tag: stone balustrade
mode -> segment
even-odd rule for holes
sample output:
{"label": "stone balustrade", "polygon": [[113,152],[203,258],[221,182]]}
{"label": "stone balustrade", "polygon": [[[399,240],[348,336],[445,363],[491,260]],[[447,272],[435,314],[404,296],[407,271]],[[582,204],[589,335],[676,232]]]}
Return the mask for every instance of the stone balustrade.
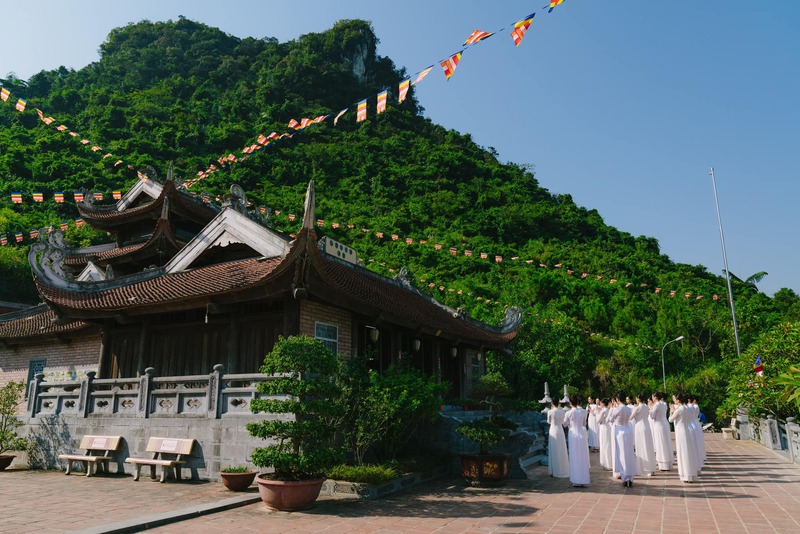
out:
{"label": "stone balustrade", "polygon": [[170,377],[156,377],[154,368],[147,368],[144,374],[137,378],[113,379],[97,379],[94,372],[89,372],[78,384],[74,381],[54,382],[45,381],[42,373],[37,374],[28,387],[27,413],[30,418],[62,414],[85,418],[96,416],[114,416],[148,418],[178,417],[218,419],[240,415],[251,416],[250,403],[253,399],[264,397],[255,390],[257,383],[272,380],[276,377],[260,374],[224,374],[224,365],[216,364],[211,374]]}
{"label": "stone balustrade", "polygon": [[746,419],[747,431],[751,439],[776,452],[796,463],[800,463],[800,427],[795,418],[789,417],[785,423],[777,420],[774,415],[751,415]]}

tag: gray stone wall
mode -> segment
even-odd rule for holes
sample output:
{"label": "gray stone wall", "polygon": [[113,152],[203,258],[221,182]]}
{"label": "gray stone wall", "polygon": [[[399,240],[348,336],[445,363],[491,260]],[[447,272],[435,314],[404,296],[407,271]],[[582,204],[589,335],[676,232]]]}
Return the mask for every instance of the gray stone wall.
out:
{"label": "gray stone wall", "polygon": [[[33,467],[62,469],[66,465],[56,457],[62,453],[81,452],[78,447],[83,435],[121,435],[124,439],[110,468],[111,472],[124,472],[133,475],[133,466],[124,462],[127,457],[150,457],[152,453],[145,453],[148,437],[194,438],[196,442],[192,456],[182,472],[184,478],[218,480],[220,467],[243,465],[253,467],[249,460],[254,448],[267,444],[264,440],[252,438],[244,427],[247,422],[256,420],[256,416],[215,419],[203,418],[144,418],[114,416],[82,418],[66,414],[36,416],[28,420],[26,432],[35,442],[35,449],[31,454],[30,463]],[[145,467],[144,472],[150,473]]]}

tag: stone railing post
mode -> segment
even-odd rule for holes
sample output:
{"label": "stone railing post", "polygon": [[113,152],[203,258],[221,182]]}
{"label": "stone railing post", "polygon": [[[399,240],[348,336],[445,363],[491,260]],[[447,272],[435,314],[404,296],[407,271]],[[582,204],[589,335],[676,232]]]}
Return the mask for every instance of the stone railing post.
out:
{"label": "stone railing post", "polygon": [[27,411],[30,418],[35,417],[37,411],[39,391],[40,391],[40,385],[44,378],[44,373],[37,373],[34,378],[29,384],[28,398]]}
{"label": "stone railing post", "polygon": [[790,459],[794,462],[800,459],[796,454],[795,447],[798,447],[798,453],[800,453],[800,425],[798,425],[795,418],[791,417],[787,417],[786,422],[787,439],[790,455]]}
{"label": "stone railing post", "polygon": [[89,400],[92,390],[92,384],[96,375],[96,371],[89,371],[81,381],[78,407],[78,411],[81,417],[86,418],[88,414],[90,404]]}
{"label": "stone railing post", "polygon": [[782,450],[782,445],[780,437],[780,432],[777,419],[771,414],[766,417],[767,434],[766,443],[771,449],[778,450]]}
{"label": "stone railing post", "polygon": [[221,384],[221,380],[224,374],[225,367],[221,364],[215,364],[212,372],[209,377],[208,392],[208,418],[220,418],[221,414],[221,393],[222,389]]}
{"label": "stone railing post", "polygon": [[137,414],[139,417],[146,418],[149,416],[150,406],[149,397],[152,386],[152,382],[155,369],[151,367],[145,368],[145,374],[141,375],[139,382],[138,398],[137,403]]}

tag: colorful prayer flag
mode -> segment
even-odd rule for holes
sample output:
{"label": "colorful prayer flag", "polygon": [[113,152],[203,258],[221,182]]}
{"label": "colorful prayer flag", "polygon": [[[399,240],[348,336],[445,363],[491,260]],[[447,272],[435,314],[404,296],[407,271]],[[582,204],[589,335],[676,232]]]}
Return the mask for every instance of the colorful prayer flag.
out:
{"label": "colorful prayer flag", "polygon": [[393,234],[392,233],[391,238],[393,241],[397,241],[399,239],[399,235],[397,234]]}
{"label": "colorful prayer flag", "polygon": [[291,119],[288,124],[288,127],[296,130],[297,129],[300,127],[300,123],[294,119]]}
{"label": "colorful prayer flag", "polygon": [[377,114],[381,114],[381,113],[385,112],[388,94],[388,90],[384,90],[378,94],[377,99]]}
{"label": "colorful prayer flag", "polygon": [[64,196],[63,192],[55,192],[54,195],[54,199],[56,203],[63,203],[64,201]]}
{"label": "colorful prayer flag", "polygon": [[96,145],[94,146],[92,146],[91,149],[93,152],[97,152],[101,150],[101,147],[100,147]]}
{"label": "colorful prayer flag", "polygon": [[54,119],[51,117],[45,117],[41,119],[46,125],[49,125],[54,122]]}
{"label": "colorful prayer flag", "polygon": [[300,129],[304,129],[313,124],[313,120],[309,118],[302,118],[301,121],[299,130]]}
{"label": "colorful prayer flag", "polygon": [[63,131],[67,131],[69,129],[64,125],[63,124],[56,127],[57,130],[63,132]]}
{"label": "colorful prayer flag", "polygon": [[260,134],[257,140],[258,143],[262,145],[263,145],[267,144],[268,140],[268,139],[264,134]]}
{"label": "colorful prayer flag", "polygon": [[270,132],[272,133],[267,136],[271,139],[277,139],[279,138],[279,134],[276,133],[278,132]]}
{"label": "colorful prayer flag", "polygon": [[81,142],[81,144],[87,145],[91,142],[90,141],[86,139],[82,139],[80,142]]}
{"label": "colorful prayer flag", "polygon": [[17,192],[12,192],[11,196],[12,202],[12,203],[16,204],[20,204],[23,202],[22,195],[21,193]]}
{"label": "colorful prayer flag", "polygon": [[469,36],[464,43],[465,46],[475,44],[489,37],[494,34],[492,32],[488,32],[475,29]]}
{"label": "colorful prayer flag", "polygon": [[73,137],[78,137],[79,134],[75,132],[70,131],[69,134]]}
{"label": "colorful prayer flag", "polygon": [[761,357],[759,353],[754,363],[753,368],[754,372],[759,376],[764,376],[763,366],[761,361]]}
{"label": "colorful prayer flag", "polygon": [[4,88],[0,88],[0,99],[7,102],[10,95],[10,91]]}
{"label": "colorful prayer flag", "polygon": [[480,258],[483,259],[487,259],[488,257],[488,253],[483,252],[481,253],[480,254]]}
{"label": "colorful prayer flag", "polygon": [[360,101],[357,105],[357,122],[361,122],[367,119],[367,99]]}
{"label": "colorful prayer flag", "polygon": [[526,32],[530,26],[534,18],[535,14],[534,12],[527,17],[515,23],[514,27],[511,33],[511,36],[516,46],[519,46]]}
{"label": "colorful prayer flag", "polygon": [[405,80],[401,81],[398,87],[398,103],[402,103],[406,99],[410,86],[410,78]]}
{"label": "colorful prayer flag", "polygon": [[289,221],[294,221],[297,215],[289,213],[288,216]]}
{"label": "colorful prayer flag", "polygon": [[94,192],[96,193],[93,193],[93,198],[97,201],[102,201],[104,197],[103,193],[98,192]]}
{"label": "colorful prayer flag", "polygon": [[550,0],[549,11],[547,12],[552,12],[552,11],[556,5],[559,5],[563,3],[565,1],[563,0]]}
{"label": "colorful prayer flag", "polygon": [[335,127],[337,124],[339,119],[347,112],[349,108],[344,108],[346,109],[341,110],[335,117],[333,122]]}
{"label": "colorful prayer flag", "polygon": [[83,202],[84,200],[84,195],[83,193],[78,191],[74,191],[74,200],[76,203],[79,202]]}
{"label": "colorful prayer flag", "polygon": [[495,260],[497,263],[501,263],[503,260],[502,256],[495,256]]}
{"label": "colorful prayer flag", "polygon": [[16,234],[15,232],[15,241],[19,243],[20,241],[21,243],[23,239],[23,235],[21,232],[17,232]]}
{"label": "colorful prayer flag", "polygon": [[445,75],[448,80],[451,78],[455,71],[455,70],[459,63],[461,58],[461,52],[455,54],[448,59],[440,63]]}
{"label": "colorful prayer flag", "polygon": [[2,244],[2,246],[6,246],[8,242],[7,236],[5,235],[1,235],[0,238],[0,244]]}
{"label": "colorful prayer flag", "polygon": [[320,123],[322,122],[330,116],[331,115],[322,115],[318,116],[313,119],[313,123]]}
{"label": "colorful prayer flag", "polygon": [[18,99],[18,100],[15,107],[17,111],[23,112],[25,111],[26,105],[26,101],[23,99]]}
{"label": "colorful prayer flag", "polygon": [[66,221],[62,221],[60,224],[60,228],[62,232],[64,232],[68,230],[68,222]]}
{"label": "colorful prayer flag", "polygon": [[317,221],[317,226],[321,228],[322,226],[323,228],[325,224],[324,220],[320,219],[318,220]]}
{"label": "colorful prayer flag", "polygon": [[33,195],[34,202],[38,202],[40,203],[44,201],[43,193],[39,192],[34,192]]}
{"label": "colorful prayer flag", "polygon": [[419,73],[411,84],[411,85],[415,85],[419,83],[430,73],[434,66],[430,66]]}
{"label": "colorful prayer flag", "polygon": [[31,229],[29,233],[30,239],[33,240],[37,239],[39,235],[39,231],[36,229]]}
{"label": "colorful prayer flag", "polygon": [[464,252],[465,256],[471,257],[472,255],[472,251],[470,250],[465,250]]}
{"label": "colorful prayer flag", "polygon": [[84,224],[84,220],[81,218],[75,220],[76,226],[77,227],[79,228],[83,226]]}

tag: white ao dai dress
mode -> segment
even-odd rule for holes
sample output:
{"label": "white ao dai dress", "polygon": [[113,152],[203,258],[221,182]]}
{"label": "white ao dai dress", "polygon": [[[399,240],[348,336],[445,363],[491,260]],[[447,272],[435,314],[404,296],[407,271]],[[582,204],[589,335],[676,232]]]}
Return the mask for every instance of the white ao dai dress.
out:
{"label": "white ao dai dress", "polygon": [[599,449],[599,425],[597,419],[598,406],[594,403],[587,406],[588,418],[588,443],[590,449]]}
{"label": "white ao dai dress", "polygon": [[608,421],[608,416],[610,412],[609,408],[606,407],[601,409],[597,417],[599,429],[599,461],[601,466],[607,470],[611,470],[613,466],[611,432],[611,427]]}
{"label": "white ao dai dress", "polygon": [[675,427],[676,448],[679,478],[685,482],[694,482],[698,480],[698,467],[696,448],[696,442],[689,427],[691,417],[693,417],[692,410],[687,410],[685,405],[679,403],[668,420],[674,423]]}
{"label": "white ao dai dress", "polygon": [[570,474],[570,468],[565,436],[563,427],[565,412],[559,408],[551,408],[547,414],[547,420],[549,424],[548,439],[548,472],[551,476],[559,478],[567,478]]}
{"label": "white ao dai dress", "polygon": [[622,405],[611,411],[610,421],[614,426],[614,432],[612,438],[614,445],[614,465],[613,469],[614,473],[618,474],[623,482],[633,481],[636,474],[636,461],[634,453],[634,433],[630,424],[632,412],[631,408],[626,405]]}
{"label": "white ao dai dress", "polygon": [[670,426],[667,416],[667,404],[663,401],[657,401],[652,407],[650,411],[650,418],[652,422],[652,428],[654,445],[658,467],[659,470],[668,471],[672,469],[674,461],[674,454]]}
{"label": "white ao dai dress", "polygon": [[653,438],[649,422],[649,410],[646,404],[640,403],[634,406],[632,417],[635,422],[634,430],[635,446],[635,454],[638,474],[641,476],[650,476],[657,468]]}
{"label": "white ao dai dress", "polygon": [[691,403],[686,407],[691,406],[693,415],[693,422],[691,425],[692,431],[696,444],[696,449],[698,456],[698,474],[704,465],[706,458],[704,438],[701,422],[699,420],[700,409],[698,404]]}
{"label": "white ao dai dress", "polygon": [[573,485],[588,485],[590,482],[590,465],[588,441],[586,428],[587,416],[587,411],[578,406],[567,411],[564,421],[564,426],[569,428],[568,434],[569,448],[569,458],[570,480]]}

